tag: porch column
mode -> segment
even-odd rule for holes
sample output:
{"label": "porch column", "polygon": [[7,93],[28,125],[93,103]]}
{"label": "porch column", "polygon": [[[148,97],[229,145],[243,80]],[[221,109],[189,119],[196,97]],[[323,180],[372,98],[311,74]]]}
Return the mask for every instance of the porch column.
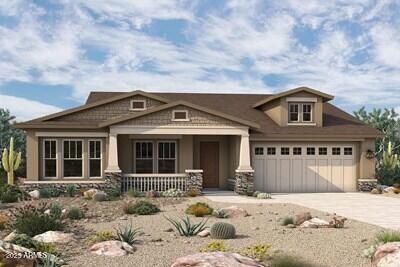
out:
{"label": "porch column", "polygon": [[117,134],[113,133],[110,133],[109,136],[108,158],[108,166],[105,172],[110,173],[120,173],[121,171],[118,164],[118,151]]}
{"label": "porch column", "polygon": [[241,137],[240,149],[239,158],[239,165],[235,173],[235,192],[239,194],[246,195],[252,195],[254,190],[254,171],[250,163],[250,154],[249,133],[245,134],[242,134]]}

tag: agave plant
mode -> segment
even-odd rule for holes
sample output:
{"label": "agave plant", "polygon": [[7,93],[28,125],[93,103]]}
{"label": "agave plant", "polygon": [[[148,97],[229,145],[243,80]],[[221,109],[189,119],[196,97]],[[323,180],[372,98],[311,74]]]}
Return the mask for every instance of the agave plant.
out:
{"label": "agave plant", "polygon": [[132,228],[132,222],[130,222],[130,225],[126,225],[122,228],[123,227],[118,227],[116,230],[116,239],[123,242],[127,243],[130,245],[131,245],[137,242],[137,236],[142,233],[140,230],[140,228]]}
{"label": "agave plant", "polygon": [[191,222],[189,217],[187,215],[186,218],[180,219],[181,221],[165,217],[175,228],[179,234],[179,235],[188,237],[197,235],[200,232],[208,228],[206,225],[208,218],[198,223],[193,223]]}

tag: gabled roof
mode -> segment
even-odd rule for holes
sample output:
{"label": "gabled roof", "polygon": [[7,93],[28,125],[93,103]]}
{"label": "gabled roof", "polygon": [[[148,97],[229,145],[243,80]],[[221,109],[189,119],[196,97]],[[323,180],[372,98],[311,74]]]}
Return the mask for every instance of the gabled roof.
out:
{"label": "gabled roof", "polygon": [[92,108],[113,102],[129,97],[131,97],[139,95],[166,103],[170,102],[171,101],[167,99],[154,94],[149,93],[141,91],[142,90],[136,90],[134,91],[125,93],[121,93],[108,98],[104,98],[101,100],[74,108],[68,109],[67,110],[56,113],[35,119],[28,122],[34,122],[45,121],[60,117],[74,113]]}
{"label": "gabled roof", "polygon": [[171,102],[139,113],[135,113],[126,115],[99,123],[98,127],[105,127],[119,123],[125,121],[137,118],[154,113],[174,107],[182,105],[188,107],[201,111],[220,117],[248,126],[254,128],[259,128],[260,126],[256,123],[246,120],[241,119],[231,115],[227,114],[201,106],[188,102],[181,100],[173,102]]}
{"label": "gabled roof", "polygon": [[259,101],[253,105],[253,108],[256,108],[269,102],[282,97],[294,94],[300,92],[308,92],[308,93],[320,96],[323,98],[324,102],[331,100],[335,97],[334,96],[327,94],[311,88],[307,87],[299,87],[297,88],[285,91],[284,92],[272,95]]}

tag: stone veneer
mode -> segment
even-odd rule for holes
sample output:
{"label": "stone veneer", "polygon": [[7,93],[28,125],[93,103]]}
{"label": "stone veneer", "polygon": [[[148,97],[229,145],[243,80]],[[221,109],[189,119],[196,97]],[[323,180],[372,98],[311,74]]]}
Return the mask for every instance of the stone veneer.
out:
{"label": "stone veneer", "polygon": [[114,188],[111,184],[103,182],[101,183],[97,182],[79,183],[61,183],[63,182],[57,183],[47,183],[44,181],[39,182],[41,183],[29,183],[21,184],[20,187],[21,187],[26,191],[31,191],[42,188],[47,188],[56,189],[63,192],[66,192],[66,188],[70,185],[74,185],[77,190],[83,189],[86,190],[95,188],[100,190],[104,190]]}
{"label": "stone veneer", "polygon": [[187,177],[186,178],[186,191],[192,190],[201,192],[203,187],[203,170],[186,170]]}
{"label": "stone veneer", "polygon": [[254,171],[239,171],[237,170],[235,174],[235,192],[242,195],[252,195],[254,191]]}
{"label": "stone veneer", "polygon": [[377,187],[377,179],[358,179],[358,190],[362,192],[369,192],[373,189]]}

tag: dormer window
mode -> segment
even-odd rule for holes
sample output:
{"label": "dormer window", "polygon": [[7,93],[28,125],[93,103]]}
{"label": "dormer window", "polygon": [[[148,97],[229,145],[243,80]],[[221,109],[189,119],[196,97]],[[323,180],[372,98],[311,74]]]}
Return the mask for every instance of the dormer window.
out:
{"label": "dormer window", "polygon": [[308,123],[312,122],[313,118],[312,117],[312,112],[313,104],[311,103],[289,103],[289,123]]}
{"label": "dormer window", "polygon": [[173,110],[172,117],[172,121],[189,121],[189,117],[188,112],[187,110]]}
{"label": "dormer window", "polygon": [[131,108],[129,108],[133,111],[141,111],[146,110],[146,100],[132,100],[131,103]]}

